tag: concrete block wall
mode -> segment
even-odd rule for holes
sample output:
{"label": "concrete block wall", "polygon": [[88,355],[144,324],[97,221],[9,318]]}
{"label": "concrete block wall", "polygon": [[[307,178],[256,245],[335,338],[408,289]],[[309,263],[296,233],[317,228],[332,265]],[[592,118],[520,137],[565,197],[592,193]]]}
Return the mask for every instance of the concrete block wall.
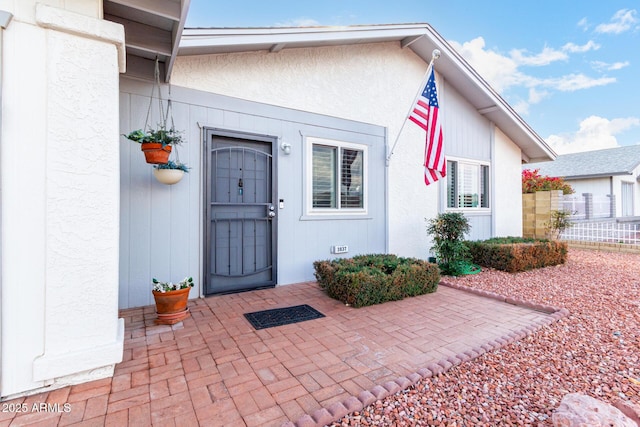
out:
{"label": "concrete block wall", "polygon": [[551,218],[551,212],[554,210],[559,210],[562,191],[557,190],[553,191],[543,191],[532,193],[523,194],[523,237],[534,238],[547,238],[547,226]]}

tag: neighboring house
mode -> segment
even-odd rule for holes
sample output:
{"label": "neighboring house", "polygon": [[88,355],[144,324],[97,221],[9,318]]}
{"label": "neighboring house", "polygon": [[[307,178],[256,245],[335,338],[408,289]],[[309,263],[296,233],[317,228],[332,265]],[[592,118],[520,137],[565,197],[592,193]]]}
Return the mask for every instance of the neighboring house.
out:
{"label": "neighboring house", "polygon": [[[191,274],[199,285],[191,291],[192,298],[216,293],[313,280],[312,261],[361,253],[384,252],[427,258],[429,249],[424,220],[449,210],[464,212],[472,224],[472,238],[521,234],[520,163],[552,160],[556,155],[492,88],[427,24],[323,28],[187,30],[179,45],[189,1],[96,0],[0,1],[2,96],[0,155],[1,212],[0,393],[2,397],[109,376],[123,355],[124,328],[117,309],[151,304],[150,279],[178,280]],[[156,182],[137,145],[119,135],[143,127],[150,104],[152,124],[161,118],[156,101],[150,103],[155,57],[159,60],[163,97],[171,96],[175,127],[184,131],[188,143],[179,148],[181,160],[193,168],[180,183],[168,187]],[[449,174],[446,179],[427,187],[422,180],[425,133],[410,123],[403,129],[392,157],[389,153],[421,83],[433,50],[438,48],[443,54],[435,64]]]}
{"label": "neighboring house", "polygon": [[[572,198],[580,200],[586,197],[592,199],[593,213],[592,217],[614,216],[618,218],[636,216],[640,215],[640,145],[629,145],[615,148],[559,155],[554,162],[532,163],[523,166],[524,169],[539,169],[539,174],[555,177],[561,177],[572,186],[575,192]],[[584,214],[583,209],[576,209]]]}

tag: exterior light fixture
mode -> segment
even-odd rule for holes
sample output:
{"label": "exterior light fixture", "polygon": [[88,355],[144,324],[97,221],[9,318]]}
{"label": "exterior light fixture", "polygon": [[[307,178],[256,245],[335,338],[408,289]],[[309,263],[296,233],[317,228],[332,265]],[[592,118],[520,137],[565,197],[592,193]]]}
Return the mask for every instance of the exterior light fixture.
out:
{"label": "exterior light fixture", "polygon": [[281,150],[283,151],[285,155],[290,155],[291,151],[291,144],[285,143],[283,142],[280,146]]}

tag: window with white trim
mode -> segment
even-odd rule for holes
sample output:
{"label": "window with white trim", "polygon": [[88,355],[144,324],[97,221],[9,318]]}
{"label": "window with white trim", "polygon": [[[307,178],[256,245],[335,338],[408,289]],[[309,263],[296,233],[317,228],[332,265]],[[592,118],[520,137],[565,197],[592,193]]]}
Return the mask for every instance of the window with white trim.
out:
{"label": "window with white trim", "polygon": [[490,207],[489,202],[489,165],[479,162],[456,160],[447,160],[447,208],[456,209],[487,209]]}
{"label": "window with white trim", "polygon": [[308,176],[308,210],[312,213],[364,213],[366,206],[365,194],[366,178],[365,168],[367,151],[366,146],[338,141],[308,137],[307,141],[309,145],[308,151],[310,159],[310,176]]}

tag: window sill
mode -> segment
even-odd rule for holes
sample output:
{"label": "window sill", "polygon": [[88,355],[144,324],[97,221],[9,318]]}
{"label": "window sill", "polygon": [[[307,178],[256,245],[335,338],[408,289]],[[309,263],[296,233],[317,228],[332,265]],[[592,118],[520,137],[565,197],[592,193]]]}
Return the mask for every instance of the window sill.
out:
{"label": "window sill", "polygon": [[317,213],[305,214],[300,217],[300,221],[312,221],[335,220],[370,220],[374,218],[366,213],[340,213],[332,212],[330,213]]}
{"label": "window sill", "polygon": [[448,208],[447,207],[446,212],[459,212],[470,215],[488,215],[492,214],[492,210],[489,208]]}

